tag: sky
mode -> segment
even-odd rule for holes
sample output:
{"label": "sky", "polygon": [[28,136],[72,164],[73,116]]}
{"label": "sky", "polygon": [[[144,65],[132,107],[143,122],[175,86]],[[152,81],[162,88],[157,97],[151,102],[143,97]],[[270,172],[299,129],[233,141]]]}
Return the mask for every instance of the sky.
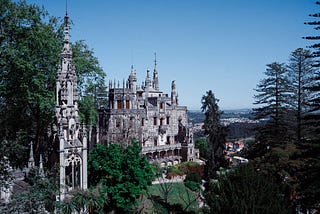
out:
{"label": "sky", "polygon": [[[122,81],[128,79],[132,64],[136,70],[139,86],[145,79],[147,69],[153,70],[155,57],[154,52],[157,56],[157,69],[159,73],[159,82],[161,91],[170,94],[172,80],[176,81],[180,105],[187,106],[189,110],[201,110],[201,97],[211,90],[219,100],[218,106],[224,110],[231,109],[252,108],[256,86],[264,76],[266,65],[273,62],[286,63],[292,51],[298,48],[305,48],[313,43],[302,38],[303,36],[316,35],[316,31],[310,26],[303,23],[314,20],[307,15],[320,11],[314,0],[188,0],[68,0],[68,14],[73,23],[70,33],[72,41],[84,40],[94,52],[107,76],[106,83],[110,80]],[[50,15],[63,18],[66,10],[66,0],[27,0],[28,3],[36,4],[45,8]]]}

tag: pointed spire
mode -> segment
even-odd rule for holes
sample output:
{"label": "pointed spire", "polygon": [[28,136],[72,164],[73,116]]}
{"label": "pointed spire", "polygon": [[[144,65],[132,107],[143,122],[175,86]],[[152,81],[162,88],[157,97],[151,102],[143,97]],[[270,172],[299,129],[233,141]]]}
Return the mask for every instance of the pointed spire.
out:
{"label": "pointed spire", "polygon": [[33,142],[31,142],[30,149],[30,151],[28,163],[28,168],[30,169],[34,167],[35,165],[34,157],[33,150]]}
{"label": "pointed spire", "polygon": [[157,66],[157,62],[156,53],[153,54],[155,54],[154,67],[153,82],[153,88],[157,91],[159,91],[159,85],[158,72],[156,66]]}
{"label": "pointed spire", "polygon": [[66,12],[64,19],[64,26],[65,24],[64,29],[64,37],[65,35],[64,40],[65,44],[66,42],[69,43],[69,17],[67,11]]}
{"label": "pointed spire", "polygon": [[[72,52],[70,44],[69,27],[69,17],[67,12],[67,8],[66,9],[66,13],[64,19],[64,36],[63,47],[61,55],[62,65],[61,63],[62,71],[63,73],[68,72],[73,70],[72,67],[71,60],[72,62]],[[66,2],[66,7],[67,7],[67,3]]]}
{"label": "pointed spire", "polygon": [[44,172],[43,163],[42,154],[40,154],[39,167],[39,175],[42,177],[44,177]]}

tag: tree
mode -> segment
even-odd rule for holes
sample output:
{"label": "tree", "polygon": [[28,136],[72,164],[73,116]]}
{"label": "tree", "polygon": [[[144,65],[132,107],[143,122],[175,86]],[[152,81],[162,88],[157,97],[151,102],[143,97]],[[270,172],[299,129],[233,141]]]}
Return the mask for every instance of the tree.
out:
{"label": "tree", "polygon": [[9,204],[7,204],[7,210],[11,213],[27,212],[38,213],[45,213],[45,211],[53,212],[56,205],[55,203],[56,197],[58,193],[58,186],[56,186],[53,178],[45,178],[41,177],[36,167],[29,172],[27,182],[27,186],[20,192],[14,194]]}
{"label": "tree", "polygon": [[250,213],[288,213],[287,208],[289,204],[287,202],[280,185],[278,185],[268,178],[260,174],[250,165],[242,165],[234,171],[231,171],[226,174],[219,177],[217,181],[211,181],[204,193],[205,202],[209,208],[208,213],[237,213],[241,214]]}
{"label": "tree", "polygon": [[[302,201],[301,200],[302,206],[308,209],[315,209],[319,210],[320,187],[319,179],[320,165],[320,159],[319,155],[320,151],[320,112],[319,114],[320,106],[320,71],[319,73],[320,61],[319,59],[320,55],[320,43],[317,41],[320,40],[320,36],[308,36],[304,39],[310,40],[316,42],[309,47],[313,50],[311,57],[314,59],[313,67],[315,68],[315,76],[312,81],[312,85],[309,89],[311,95],[308,101],[308,104],[311,108],[309,112],[305,117],[306,124],[308,125],[308,137],[302,146],[302,150],[301,157],[305,159],[306,167],[303,167],[304,171],[301,175],[301,181],[299,191],[301,191]],[[313,26],[315,30],[320,30],[320,20],[319,22],[320,13],[316,13],[308,15],[316,19],[316,21],[305,22],[305,24]],[[316,3],[319,7],[320,2],[318,1]]]}
{"label": "tree", "polygon": [[257,94],[254,96],[255,100],[254,104],[260,106],[254,109],[255,119],[263,119],[267,121],[261,126],[257,128],[257,133],[256,139],[263,145],[268,146],[279,145],[287,143],[289,140],[290,135],[288,133],[289,125],[288,127],[287,117],[289,110],[288,105],[288,101],[290,97],[289,88],[288,89],[289,83],[287,76],[287,70],[284,65],[276,62],[267,65],[265,74],[266,78],[260,81],[256,89]]}
{"label": "tree", "polygon": [[[319,112],[320,108],[320,71],[319,73],[320,61],[319,59],[320,55],[320,43],[318,42],[317,42],[312,45],[308,47],[313,50],[311,57],[313,58],[313,66],[315,69],[315,76],[313,79],[313,84],[310,88],[311,95],[308,103],[311,108],[310,112],[306,117],[307,123],[309,127],[311,132],[309,133],[310,135],[308,136],[310,140],[314,141],[318,141],[320,138],[320,116]],[[314,14],[309,14],[309,16],[314,18],[318,20],[315,21],[305,22],[305,24],[313,26],[315,30],[319,30],[320,28],[320,20],[319,22],[320,13],[316,13]],[[320,40],[320,36],[307,36],[302,38],[312,41],[316,41]],[[319,6],[320,5],[319,1],[316,2],[317,6]]]}
{"label": "tree", "polygon": [[110,143],[107,147],[101,144],[97,144],[89,154],[88,168],[90,185],[93,186],[101,184],[105,187],[107,195],[110,197],[110,201],[109,208],[123,212],[128,211],[138,202],[138,198],[142,191],[147,189],[148,186],[151,185],[152,176],[153,176],[151,167],[145,156],[140,154],[141,150],[141,146],[134,140],[128,147],[124,149],[119,145]]}
{"label": "tree", "polygon": [[200,155],[200,157],[202,157],[206,159],[207,159],[208,155],[208,149],[207,151],[208,145],[208,143],[205,138],[198,138],[197,140],[196,138],[195,144],[195,148],[198,149],[199,149]]}
{"label": "tree", "polygon": [[59,204],[58,209],[60,212],[65,213],[86,213],[90,214],[97,213],[104,213],[104,206],[108,206],[108,197],[104,194],[104,190],[102,190],[102,186],[98,184],[95,188],[86,190],[78,189],[71,192],[69,196],[65,200],[65,201]]}
{"label": "tree", "polygon": [[290,82],[289,90],[291,94],[291,97],[289,101],[290,108],[291,108],[294,114],[293,128],[296,136],[296,142],[300,145],[302,138],[306,139],[306,135],[307,127],[304,122],[304,117],[310,109],[308,105],[308,100],[310,99],[311,95],[309,88],[311,87],[313,82],[312,79],[314,76],[314,72],[313,61],[311,57],[311,51],[299,48],[292,52],[289,59],[288,70],[288,74]]}
{"label": "tree", "polygon": [[[10,140],[16,141],[18,132],[23,132],[28,133],[23,142],[18,143],[26,146],[32,137],[35,144],[35,150],[39,151],[39,146],[44,140],[43,138],[47,132],[47,128],[53,118],[52,109],[54,105],[54,83],[56,67],[58,62],[60,45],[59,38],[59,28],[56,18],[49,17],[45,11],[35,6],[27,5],[25,1],[20,1],[18,4],[7,0],[4,0],[0,12],[0,21],[1,25],[0,38],[1,51],[0,56],[0,99],[1,103],[0,114],[1,118],[0,122],[1,132],[0,136]],[[24,157],[27,157],[26,152]]]}
{"label": "tree", "polygon": [[222,126],[220,122],[220,118],[222,113],[219,109],[218,104],[219,100],[215,98],[215,97],[211,90],[209,90],[206,95],[202,96],[202,105],[201,109],[205,114],[205,119],[204,123],[203,128],[208,139],[209,151],[208,160],[206,164],[206,174],[208,178],[213,178],[216,172],[220,167],[225,166],[226,163],[223,152],[224,148],[226,133],[226,128]]}
{"label": "tree", "polygon": [[[310,46],[314,51],[312,53],[312,57],[316,59],[315,60],[313,66],[316,67],[320,67],[320,62],[318,58],[320,57],[320,43],[316,43]],[[315,31],[320,29],[320,21],[309,21],[311,22],[306,22],[303,24],[314,26]],[[320,40],[320,36],[307,36],[302,38],[313,41],[318,40]],[[320,15],[320,13],[316,13],[314,14],[309,14],[309,16],[315,18],[319,19]],[[320,5],[320,2],[318,1],[315,3],[318,5]]]}
{"label": "tree", "polygon": [[[45,163],[48,157],[57,150],[50,134],[54,133],[53,125],[54,119],[55,93],[55,79],[59,64],[63,38],[62,32],[63,28],[58,18],[49,16],[49,13],[35,5],[29,5],[24,1],[15,2],[8,0],[2,0],[0,12],[0,44],[1,48],[0,55],[0,140],[7,140],[21,145],[20,150],[15,154],[21,154],[21,158],[13,158],[9,157],[10,162],[15,166],[23,167],[27,161],[28,144],[33,140],[36,157],[37,160],[39,152],[43,153]],[[96,109],[97,105],[87,105],[88,100],[92,103],[96,103],[96,97],[95,88],[97,92],[104,87],[104,80],[105,75],[102,70],[96,57],[94,57],[93,53],[83,41],[78,41],[73,46],[74,64],[77,70],[79,81],[80,98],[79,106],[82,111],[83,121],[90,125],[95,123],[96,117]],[[81,98],[86,95],[86,99]]]}
{"label": "tree", "polygon": [[79,107],[80,115],[82,122],[88,125],[96,125],[97,121],[97,110],[99,106],[99,98],[100,94],[104,92],[106,87],[104,81],[106,76],[101,67],[98,60],[94,55],[93,49],[91,51],[86,43],[82,40],[76,42],[72,47],[73,53],[73,61],[75,65],[78,78],[80,100],[79,101]]}

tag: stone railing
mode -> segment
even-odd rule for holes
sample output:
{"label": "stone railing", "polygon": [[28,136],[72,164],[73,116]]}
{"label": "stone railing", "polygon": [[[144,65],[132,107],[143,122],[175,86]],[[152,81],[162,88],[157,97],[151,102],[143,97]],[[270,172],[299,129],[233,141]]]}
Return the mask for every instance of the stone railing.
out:
{"label": "stone railing", "polygon": [[157,146],[143,147],[142,149],[142,153],[145,153],[143,154],[150,152],[165,151],[177,149],[180,149],[181,147],[181,143],[177,143],[179,144],[173,144],[167,145]]}
{"label": "stone railing", "polygon": [[182,158],[181,156],[169,156],[171,157],[156,158],[154,159],[152,158],[148,160],[152,163],[156,163],[159,164],[163,162],[170,162],[168,161],[172,162],[176,160],[178,160],[180,162]]}

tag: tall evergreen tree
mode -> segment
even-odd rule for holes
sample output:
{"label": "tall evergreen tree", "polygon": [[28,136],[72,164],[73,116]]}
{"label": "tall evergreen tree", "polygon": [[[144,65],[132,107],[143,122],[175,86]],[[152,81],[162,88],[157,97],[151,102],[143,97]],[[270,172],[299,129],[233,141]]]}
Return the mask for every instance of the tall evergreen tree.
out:
{"label": "tall evergreen tree", "polygon": [[289,104],[291,109],[294,114],[292,120],[293,118],[293,129],[295,133],[296,137],[295,141],[300,145],[302,138],[306,139],[306,132],[308,128],[304,122],[304,117],[310,109],[308,102],[310,98],[310,91],[309,89],[312,85],[312,79],[314,75],[313,61],[311,57],[311,51],[299,48],[292,52],[289,59],[288,70],[288,74],[290,82],[290,88],[291,97],[289,100]]}
{"label": "tall evergreen tree", "polygon": [[[307,37],[302,37],[315,43],[310,46],[309,46],[313,51],[311,56],[314,60],[313,66],[315,69],[315,76],[313,80],[313,84],[310,88],[311,96],[309,100],[309,104],[311,108],[310,112],[311,113],[307,115],[307,122],[311,132],[310,131],[309,139],[314,140],[319,140],[320,138],[320,116],[319,112],[320,108],[320,70],[319,72],[320,64],[320,46],[319,39],[320,41],[320,36],[305,36]],[[320,30],[320,13],[316,13],[312,14],[309,14],[309,16],[317,20],[313,21],[305,22],[305,24],[309,25],[314,27],[315,30]],[[318,6],[320,5],[320,1],[317,1],[316,4]]]}
{"label": "tall evergreen tree", "polygon": [[206,165],[206,175],[209,179],[215,177],[217,171],[220,167],[225,166],[225,161],[223,152],[224,148],[226,133],[226,129],[220,122],[222,111],[219,110],[218,104],[219,100],[215,98],[213,93],[210,89],[202,98],[202,105],[201,109],[205,114],[205,118],[203,128],[208,139],[208,152],[209,150],[208,159]]}
{"label": "tall evergreen tree", "polygon": [[[312,53],[312,57],[315,58],[314,65],[314,67],[320,67],[320,59],[319,61],[320,53],[320,44],[319,42],[309,46],[314,50]],[[319,20],[306,22],[304,24],[308,25],[313,26],[315,30],[320,30],[320,23],[319,19],[320,17],[320,13],[316,13],[312,14],[309,14],[309,16],[315,18]],[[312,41],[316,41],[320,40],[320,36],[307,36],[302,38]],[[315,4],[319,6],[320,5],[320,1],[316,1]]]}
{"label": "tall evergreen tree", "polygon": [[254,109],[255,119],[263,119],[267,121],[257,129],[257,134],[256,139],[264,145],[273,145],[286,143],[289,139],[288,132],[287,116],[288,110],[288,100],[290,96],[289,91],[289,82],[286,74],[287,70],[284,65],[276,62],[268,65],[265,73],[266,77],[265,79],[261,80],[256,89],[257,94],[254,96],[255,100],[254,104],[260,106]]}

